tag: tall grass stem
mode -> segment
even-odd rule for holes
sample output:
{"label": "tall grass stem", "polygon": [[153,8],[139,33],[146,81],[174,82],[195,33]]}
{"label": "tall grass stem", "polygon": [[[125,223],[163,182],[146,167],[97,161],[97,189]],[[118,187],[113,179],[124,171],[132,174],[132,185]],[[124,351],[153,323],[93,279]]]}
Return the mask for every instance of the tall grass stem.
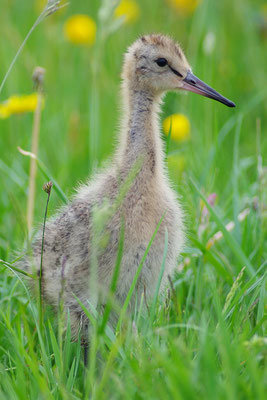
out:
{"label": "tall grass stem", "polygon": [[[31,152],[37,156],[38,154],[38,149],[39,137],[41,114],[42,110],[43,98],[43,82],[45,71],[42,67],[36,67],[33,74],[33,79],[37,89],[37,105],[34,113],[34,117],[32,135],[32,145]],[[37,165],[35,158],[31,158],[30,163],[29,188],[28,200],[27,207],[27,220],[28,234],[30,235],[32,228],[34,216],[35,194],[36,179]]]}
{"label": "tall grass stem", "polygon": [[53,184],[50,180],[48,183],[47,183],[43,186],[43,190],[47,193],[47,199],[44,218],[42,235],[41,252],[40,268],[39,277],[39,315],[40,331],[42,334],[43,330],[43,315],[42,294],[42,276],[43,258],[45,239],[44,241],[45,231],[46,220],[47,218],[48,207],[51,191]]}
{"label": "tall grass stem", "polygon": [[0,88],[0,94],[10,73],[20,54],[29,38],[37,26],[42,22],[45,17],[50,15],[57,11],[59,9],[66,5],[59,6],[60,1],[52,0],[53,1],[48,1],[45,7],[32,26],[26,36],[14,57],[1,83]]}

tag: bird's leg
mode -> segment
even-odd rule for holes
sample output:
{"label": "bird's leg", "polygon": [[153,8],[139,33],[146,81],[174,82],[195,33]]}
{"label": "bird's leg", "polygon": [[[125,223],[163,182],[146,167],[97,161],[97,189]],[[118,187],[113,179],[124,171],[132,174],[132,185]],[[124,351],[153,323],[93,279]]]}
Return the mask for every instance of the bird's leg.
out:
{"label": "bird's leg", "polygon": [[87,368],[88,364],[88,349],[89,347],[88,342],[84,342],[86,343],[81,344],[84,350],[84,367]]}
{"label": "bird's leg", "polygon": [[81,337],[81,345],[84,350],[84,365],[86,369],[88,365],[88,358],[89,340],[89,325],[87,317],[83,314],[82,316]]}

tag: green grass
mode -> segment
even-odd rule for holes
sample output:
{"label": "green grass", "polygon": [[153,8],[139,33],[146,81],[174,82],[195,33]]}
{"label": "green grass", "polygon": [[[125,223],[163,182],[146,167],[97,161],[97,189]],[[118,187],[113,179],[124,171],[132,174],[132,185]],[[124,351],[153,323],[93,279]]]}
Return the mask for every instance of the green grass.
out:
{"label": "green grass", "polygon": [[[116,330],[108,327],[107,322],[112,300],[103,316],[89,304],[84,305],[92,324],[88,371],[84,372],[81,345],[70,340],[70,327],[64,332],[61,312],[56,318],[51,310],[45,309],[43,330],[39,328],[38,302],[30,294],[22,276],[12,265],[27,239],[26,217],[29,159],[18,152],[17,146],[29,151],[31,146],[32,114],[13,116],[0,122],[0,259],[4,261],[0,263],[0,399],[168,399],[265,399],[267,378],[266,357],[266,177],[260,163],[266,155],[266,23],[264,32],[263,0],[204,0],[193,15],[182,17],[174,13],[163,0],[140,0],[141,18],[131,25],[124,25],[90,49],[69,44],[63,37],[62,28],[67,17],[75,13],[87,13],[96,20],[100,1],[72,1],[65,10],[46,19],[34,31],[15,64],[0,95],[0,102],[15,93],[26,94],[32,91],[31,73],[37,64],[46,68],[45,87],[46,103],[42,114],[35,214],[36,227],[42,223],[47,198],[41,187],[50,175],[57,184],[52,190],[48,213],[52,215],[72,194],[78,183],[87,179],[95,166],[100,165],[113,153],[118,130],[120,73],[123,51],[139,34],[158,31],[170,34],[181,42],[196,75],[237,103],[236,109],[230,109],[220,104],[193,94],[185,96],[171,93],[166,96],[161,119],[175,112],[185,113],[191,123],[191,139],[183,144],[168,142],[168,152],[185,159],[184,171],[169,171],[186,213],[188,243],[185,252],[179,259],[179,266],[165,297],[155,296],[148,311],[144,297],[131,319],[126,314]],[[5,74],[16,52],[38,15],[35,1],[2,0],[0,18],[0,80]],[[212,192],[217,194],[216,206],[210,210],[205,230],[200,230],[203,203]],[[215,34],[215,47],[211,53],[205,53],[203,46],[208,31]],[[115,286],[123,247],[122,231],[112,290]],[[209,239],[220,230],[224,236],[211,247],[207,246]],[[238,221],[238,214],[247,207],[250,212],[243,222]],[[235,228],[229,233],[225,227],[230,220],[235,222]]]}

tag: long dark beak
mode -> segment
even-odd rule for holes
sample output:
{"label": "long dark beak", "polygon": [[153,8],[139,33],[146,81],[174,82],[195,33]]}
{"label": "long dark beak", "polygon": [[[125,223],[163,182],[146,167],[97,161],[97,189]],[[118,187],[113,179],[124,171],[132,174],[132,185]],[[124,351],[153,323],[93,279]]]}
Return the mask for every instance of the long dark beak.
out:
{"label": "long dark beak", "polygon": [[183,81],[183,84],[182,89],[196,93],[215,100],[220,102],[228,106],[229,107],[235,107],[235,103],[234,103],[220,94],[212,88],[202,81],[196,77],[193,73],[189,71]]}

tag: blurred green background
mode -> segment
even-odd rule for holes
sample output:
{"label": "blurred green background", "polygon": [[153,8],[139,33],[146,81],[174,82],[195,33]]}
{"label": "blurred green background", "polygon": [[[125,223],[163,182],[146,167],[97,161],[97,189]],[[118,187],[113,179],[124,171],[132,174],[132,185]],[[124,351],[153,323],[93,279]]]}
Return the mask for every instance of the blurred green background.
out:
{"label": "blurred green background", "polygon": [[[79,343],[71,343],[69,331],[64,338],[60,322],[54,330],[50,327],[51,314],[45,314],[44,336],[40,334],[36,307],[16,274],[0,261],[0,399],[77,399],[86,398],[167,399],[266,399],[266,226],[266,118],[267,2],[262,0],[132,0],[135,17],[120,22],[114,15],[98,15],[104,1],[72,0],[66,7],[43,20],[30,37],[13,68],[0,95],[0,259],[11,261],[20,253],[27,236],[26,215],[30,160],[18,152],[17,147],[31,151],[33,112],[1,118],[1,110],[12,95],[26,95],[33,92],[32,72],[37,65],[46,69],[44,88],[45,99],[40,128],[39,157],[67,195],[71,197],[79,183],[86,181],[96,167],[103,165],[112,155],[117,142],[120,116],[120,75],[124,51],[140,34],[155,32],[167,33],[180,42],[196,76],[236,103],[234,110],[197,94],[167,93],[160,117],[161,123],[170,115],[180,113],[190,123],[190,134],[181,141],[170,140],[167,158],[169,174],[185,211],[188,241],[185,251],[177,262],[177,270],[166,299],[157,298],[153,312],[148,310],[149,319],[142,316],[142,307],[120,332],[112,332],[110,337],[96,329],[92,338],[96,348],[90,359],[89,377],[84,372]],[[44,0],[1,0],[0,15],[0,84],[24,38],[45,5]],[[70,42],[64,34],[66,23],[75,13],[89,16],[97,23],[96,39],[93,45],[79,45]],[[41,187],[46,180],[39,169],[36,182],[35,227],[42,222],[47,197]],[[207,212],[198,192],[189,181],[192,177],[207,199],[216,198],[217,219]],[[230,222],[232,228],[230,239],[225,233],[215,244],[209,245],[212,236]],[[53,188],[48,214],[53,215],[63,203]],[[241,223],[237,217],[245,208],[245,217]],[[106,32],[114,23],[118,27],[111,33]],[[106,10],[111,1],[105,0]],[[245,263],[247,268],[239,274]]]}

